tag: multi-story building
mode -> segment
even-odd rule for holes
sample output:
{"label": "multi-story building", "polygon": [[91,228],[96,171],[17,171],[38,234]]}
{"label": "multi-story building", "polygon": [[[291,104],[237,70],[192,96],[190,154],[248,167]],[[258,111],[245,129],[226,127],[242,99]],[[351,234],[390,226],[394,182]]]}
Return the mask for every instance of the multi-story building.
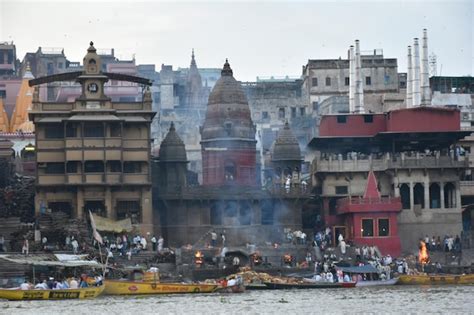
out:
{"label": "multi-story building", "polygon": [[[37,162],[35,208],[36,214],[49,210],[66,212],[73,218],[83,218],[89,211],[111,219],[131,218],[133,224],[137,224],[143,232],[152,232],[155,225],[152,210],[150,152],[150,124],[155,114],[151,107],[151,93],[147,88],[139,101],[114,102],[105,94],[105,82],[110,81],[127,81],[150,86],[149,80],[129,75],[103,72],[101,58],[92,44],[83,60],[83,70],[38,78],[30,81],[30,85],[35,86],[33,97],[33,108],[29,115],[35,125],[36,135]],[[75,100],[67,102],[40,102],[38,85],[58,81],[77,81],[81,86],[81,93]]]}
{"label": "multi-story building", "polygon": [[309,145],[317,151],[312,167],[314,191],[321,196],[322,203],[315,214],[323,216],[325,224],[333,226],[336,235],[340,233],[359,244],[377,245],[385,253],[399,254],[401,250],[412,250],[416,248],[418,239],[427,235],[431,236],[458,235],[462,230],[462,212],[460,182],[460,175],[470,165],[467,156],[461,155],[455,147],[456,143],[470,133],[460,129],[460,112],[456,109],[438,108],[425,106],[374,114],[342,114],[322,116],[319,128],[319,136],[314,138]]}
{"label": "multi-story building", "polygon": [[[9,76],[17,74],[19,63],[16,56],[16,47],[13,42],[2,42],[0,45],[0,76]],[[0,97],[2,97],[1,95],[0,93]]]}
{"label": "multi-story building", "polygon": [[[303,71],[302,75],[303,83],[303,96],[311,106],[311,109],[315,115],[319,115],[342,112],[349,112],[349,100],[348,96],[350,84],[350,61],[349,55],[347,59],[330,59],[308,60],[307,64],[303,66]],[[378,112],[382,112],[397,106],[392,103],[398,99],[398,109],[403,102],[404,97],[392,99],[392,94],[398,94],[400,90],[397,59],[393,58],[384,58],[382,50],[374,50],[372,53],[363,52],[361,56],[361,73],[363,88],[365,94],[367,111]],[[332,97],[338,97],[337,103],[341,103],[337,106],[337,111],[331,111]]]}

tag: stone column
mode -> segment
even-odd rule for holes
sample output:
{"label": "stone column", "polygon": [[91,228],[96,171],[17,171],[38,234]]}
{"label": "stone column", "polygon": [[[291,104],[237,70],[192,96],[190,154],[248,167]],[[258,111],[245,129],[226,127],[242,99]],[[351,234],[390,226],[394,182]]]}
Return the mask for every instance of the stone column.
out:
{"label": "stone column", "polygon": [[410,199],[410,209],[413,210],[414,208],[414,186],[412,181],[409,182]]}
{"label": "stone column", "polygon": [[82,219],[83,217],[84,199],[84,193],[82,188],[78,188],[77,190],[76,199],[77,200],[76,203],[77,208],[76,210],[77,218]]}
{"label": "stone column", "polygon": [[110,187],[106,187],[105,190],[105,201],[104,201],[107,213],[107,218],[114,220],[116,219],[116,217],[115,208],[113,207],[112,196]]}
{"label": "stone column", "polygon": [[152,233],[153,231],[153,216],[152,209],[151,190],[147,188],[142,188],[141,200],[142,212],[142,219],[141,223],[142,229],[142,233],[146,234],[146,232],[148,232]]}
{"label": "stone column", "polygon": [[454,191],[455,196],[454,197],[456,205],[455,204],[456,209],[460,209],[461,207],[461,198],[460,187],[460,183],[458,180],[455,184],[455,193]]}
{"label": "stone column", "polygon": [[425,209],[429,209],[431,208],[430,201],[429,190],[429,186],[430,186],[427,178],[425,178],[424,183],[424,197]]}
{"label": "stone column", "polygon": [[440,184],[440,200],[441,206],[440,204],[440,209],[444,210],[445,208],[445,202],[444,189],[444,185],[445,183],[443,182],[438,183]]}
{"label": "stone column", "polygon": [[400,197],[400,193],[399,180],[397,176],[395,176],[393,177],[394,193],[394,197]]}

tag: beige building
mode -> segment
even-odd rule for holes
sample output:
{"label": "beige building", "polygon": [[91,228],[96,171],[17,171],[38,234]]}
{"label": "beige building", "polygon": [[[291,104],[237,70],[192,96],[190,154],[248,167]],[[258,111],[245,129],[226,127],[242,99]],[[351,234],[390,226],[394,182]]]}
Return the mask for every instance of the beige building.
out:
{"label": "beige building", "polygon": [[104,84],[109,80],[128,81],[150,86],[149,80],[129,75],[106,73],[101,72],[101,59],[92,43],[83,61],[84,66],[82,71],[59,74],[31,80],[30,86],[59,81],[75,81],[81,84],[83,93],[72,102],[39,102],[39,90],[36,86],[33,97],[33,108],[29,115],[36,127],[37,170],[35,208],[36,213],[61,211],[67,213],[73,218],[83,218],[90,211],[114,220],[130,217],[133,223],[144,232],[153,232],[154,222],[152,210],[150,161],[150,124],[155,114],[152,110],[151,93],[147,87],[139,102],[113,102],[104,93]]}

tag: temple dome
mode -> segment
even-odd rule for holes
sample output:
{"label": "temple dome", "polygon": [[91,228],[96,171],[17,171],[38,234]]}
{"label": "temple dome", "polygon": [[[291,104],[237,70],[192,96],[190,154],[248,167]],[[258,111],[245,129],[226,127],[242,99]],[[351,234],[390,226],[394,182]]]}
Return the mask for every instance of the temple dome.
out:
{"label": "temple dome", "polygon": [[277,138],[274,143],[272,153],[272,162],[285,161],[301,161],[301,150],[298,142],[292,131],[289,126],[287,121],[284,126],[280,131]]}
{"label": "temple dome", "polygon": [[159,151],[159,158],[160,162],[187,162],[187,158],[186,153],[185,146],[183,142],[177,133],[175,129],[174,123],[172,121],[169,131],[162,142]]}
{"label": "temple dome", "polygon": [[255,128],[251,119],[251,114],[247,99],[240,83],[233,76],[233,72],[227,60],[221,72],[221,77],[216,83],[209,96],[206,117],[202,130],[202,140],[214,139],[233,138],[255,140]]}

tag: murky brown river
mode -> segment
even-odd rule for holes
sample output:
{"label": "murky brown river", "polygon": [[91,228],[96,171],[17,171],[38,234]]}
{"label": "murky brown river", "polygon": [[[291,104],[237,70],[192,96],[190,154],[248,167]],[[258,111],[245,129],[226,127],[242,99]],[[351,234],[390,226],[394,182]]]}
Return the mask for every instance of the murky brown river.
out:
{"label": "murky brown river", "polygon": [[178,295],[147,296],[141,297],[112,297],[106,296],[93,300],[59,301],[38,301],[18,302],[0,301],[0,314],[104,314],[265,314],[333,314],[337,313],[354,314],[383,314],[390,313],[421,314],[474,314],[474,286],[395,286],[391,287],[383,287],[340,289],[289,290],[269,291],[250,291],[240,294]]}

